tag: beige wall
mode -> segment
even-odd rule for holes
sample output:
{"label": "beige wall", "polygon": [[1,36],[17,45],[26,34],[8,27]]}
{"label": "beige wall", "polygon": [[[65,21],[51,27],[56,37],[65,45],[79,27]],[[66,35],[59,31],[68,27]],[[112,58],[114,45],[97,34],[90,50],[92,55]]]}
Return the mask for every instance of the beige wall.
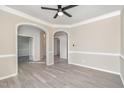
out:
{"label": "beige wall", "polygon": [[121,14],[121,57],[120,64],[121,66],[120,67],[121,75],[123,82],[124,85],[124,8]]}
{"label": "beige wall", "polygon": [[15,75],[16,73],[16,68],[17,66],[16,61],[16,57],[8,57],[6,58],[0,58],[0,79],[6,77],[10,75]]}
{"label": "beige wall", "polygon": [[[53,28],[47,26],[42,24],[31,21],[28,20],[12,14],[5,12],[4,12],[0,10],[0,56],[4,55],[12,54],[16,55],[16,28],[17,24],[22,23],[33,23],[38,25],[44,28],[51,33],[49,33],[50,35],[53,31]],[[16,58],[14,57],[6,57],[2,58],[0,57],[0,78],[3,77],[8,76],[12,74],[16,74],[15,73],[17,69],[16,68],[17,64],[16,66]],[[50,53],[49,55],[49,60],[48,58],[49,63],[47,64],[53,64],[50,62],[52,62],[50,58],[53,56]],[[49,50],[47,51],[51,51],[51,43],[49,43],[50,47],[49,45]],[[48,40],[51,40],[52,37],[49,37]]]}
{"label": "beige wall", "polygon": [[[98,54],[101,53],[107,53],[112,54],[110,53],[119,54],[120,52],[120,16],[116,16],[114,17],[113,17],[101,20],[91,23],[75,27],[71,28],[69,32],[70,34],[69,40],[70,46],[69,50],[70,52],[70,63],[87,66],[100,69],[109,71],[117,73],[120,73],[120,69],[119,56],[108,55]],[[75,47],[72,46],[73,43],[71,42],[75,42]],[[86,53],[83,52],[88,52],[88,54]],[[94,54],[95,53],[97,54]]]}
{"label": "beige wall", "polygon": [[[82,65],[93,67],[110,71],[118,73],[120,73],[120,69],[119,58],[118,56],[96,55],[90,54],[86,54],[78,53],[78,51],[83,52],[91,52],[114,53],[120,53],[120,16],[118,16],[106,19],[80,26],[68,29],[64,28],[55,28],[49,27],[45,25],[31,21],[28,20],[18,16],[4,12],[0,10],[0,55],[16,54],[16,25],[20,23],[28,23],[28,22],[37,24],[49,31],[49,39],[48,37],[49,43],[49,48],[48,64],[53,64],[53,39],[54,41],[53,35],[54,31],[67,31],[69,34],[68,39],[69,37],[69,51],[73,51],[73,52],[69,54],[69,63],[77,64]],[[6,76],[13,74],[15,74],[17,69],[16,68],[16,58],[14,57],[7,57],[1,58],[0,56],[0,78]],[[76,44],[75,48],[74,46],[73,48],[72,45],[73,40]]]}
{"label": "beige wall", "polygon": [[123,55],[124,57],[124,8],[121,14],[121,55]]}
{"label": "beige wall", "polygon": [[40,34],[40,45],[41,51],[40,49],[41,53],[40,51],[41,55],[41,59],[46,57],[46,37],[45,38],[44,35],[47,36],[45,34],[45,32],[41,31]]}
{"label": "beige wall", "polygon": [[120,51],[120,16],[116,16],[116,17],[109,18],[95,22],[73,28],[70,29],[70,33],[71,37],[70,36],[71,40],[70,43],[71,45],[74,40],[76,44],[76,46],[74,47],[70,46],[70,50],[73,51],[73,50],[76,51],[85,51],[96,52],[113,53],[119,53]]}

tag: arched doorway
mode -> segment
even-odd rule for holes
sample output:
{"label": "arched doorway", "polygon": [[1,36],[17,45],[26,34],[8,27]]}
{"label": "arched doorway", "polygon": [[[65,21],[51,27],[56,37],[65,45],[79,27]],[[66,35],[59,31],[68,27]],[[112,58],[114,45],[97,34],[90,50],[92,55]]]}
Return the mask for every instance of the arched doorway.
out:
{"label": "arched doorway", "polygon": [[63,31],[56,31],[58,32],[54,33],[54,62],[55,64],[61,62],[69,63],[68,62],[68,33],[67,33]]}
{"label": "arched doorway", "polygon": [[[18,24],[17,27],[17,32],[16,39],[17,37],[16,45],[16,49],[17,65],[17,72],[18,70],[18,62],[20,61],[23,61],[23,59],[21,60],[19,58],[19,56],[29,56],[27,57],[23,57],[25,61],[35,63],[45,63],[47,66],[49,62],[47,61],[49,60],[48,57],[48,43],[49,45],[48,38],[48,33],[44,28],[40,28],[42,27],[35,24],[29,23],[21,23],[23,24]],[[22,46],[19,46],[19,40],[24,42],[21,44],[20,45]],[[20,47],[20,51],[19,49]]]}

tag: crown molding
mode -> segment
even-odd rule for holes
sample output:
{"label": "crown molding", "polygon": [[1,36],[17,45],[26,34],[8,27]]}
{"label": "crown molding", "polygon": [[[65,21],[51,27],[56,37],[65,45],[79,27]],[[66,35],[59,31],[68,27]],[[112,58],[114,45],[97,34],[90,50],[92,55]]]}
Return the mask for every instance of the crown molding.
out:
{"label": "crown molding", "polygon": [[40,19],[32,16],[20,11],[6,6],[2,5],[0,6],[0,10],[13,14],[27,19],[32,21],[40,23],[48,26],[55,27],[68,27],[70,26],[64,25],[58,25],[47,22]]}
{"label": "crown molding", "polygon": [[121,11],[122,10],[117,10],[106,14],[95,17],[89,19],[84,21],[82,21],[78,23],[70,25],[70,27],[74,27],[87,24],[98,21],[112,17],[120,15]]}
{"label": "crown molding", "polygon": [[56,28],[70,28],[72,26],[70,25],[63,25],[53,24],[52,26]]}
{"label": "crown molding", "polygon": [[27,19],[40,23],[43,23],[41,24],[52,26],[52,25],[48,23],[37,18],[31,16],[27,14],[22,12],[15,9],[10,8],[6,6],[2,5],[1,7],[0,5],[0,10],[13,14]]}
{"label": "crown molding", "polygon": [[6,6],[2,5],[0,7],[0,10],[13,14],[27,19],[32,21],[40,23],[51,27],[60,28],[69,28],[78,26],[82,25],[87,24],[98,21],[112,17],[119,15],[120,15],[121,11],[121,10],[114,11],[110,13],[109,13],[99,16],[83,21],[79,22],[75,24],[67,25],[63,25],[53,24],[42,20],[38,18],[32,16],[20,11]]}

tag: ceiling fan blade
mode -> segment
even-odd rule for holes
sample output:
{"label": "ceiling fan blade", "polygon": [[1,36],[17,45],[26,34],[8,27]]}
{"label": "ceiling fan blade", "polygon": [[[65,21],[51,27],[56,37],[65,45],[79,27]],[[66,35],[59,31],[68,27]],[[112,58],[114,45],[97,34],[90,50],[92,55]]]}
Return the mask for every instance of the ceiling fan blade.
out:
{"label": "ceiling fan blade", "polygon": [[57,18],[58,14],[57,12],[54,17],[55,18]]}
{"label": "ceiling fan blade", "polygon": [[41,9],[52,10],[57,11],[58,9],[45,7],[41,7]]}
{"label": "ceiling fan blade", "polygon": [[79,5],[68,5],[70,6],[66,6],[62,8],[63,11],[77,6]]}
{"label": "ceiling fan blade", "polygon": [[69,17],[72,17],[72,15],[71,15],[65,11],[62,12]]}
{"label": "ceiling fan blade", "polygon": [[58,5],[58,9],[61,9],[63,7],[60,5]]}

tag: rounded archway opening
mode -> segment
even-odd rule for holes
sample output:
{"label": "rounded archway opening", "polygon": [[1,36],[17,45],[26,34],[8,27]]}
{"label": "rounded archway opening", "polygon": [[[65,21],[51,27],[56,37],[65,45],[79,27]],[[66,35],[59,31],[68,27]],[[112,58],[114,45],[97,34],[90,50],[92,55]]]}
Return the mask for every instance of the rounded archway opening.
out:
{"label": "rounded archway opening", "polygon": [[17,42],[16,46],[17,46],[16,50],[17,58],[17,63],[19,67],[19,63],[25,63],[23,62],[32,63],[38,63],[47,64],[48,58],[48,53],[47,55],[48,48],[47,50],[48,46],[47,43],[48,45],[47,32],[45,30],[35,25],[27,24],[20,24],[19,26],[18,24],[17,31]]}
{"label": "rounded archway opening", "polygon": [[68,34],[66,32],[62,31],[56,31],[58,32],[54,33],[54,64],[62,62],[68,63]]}

